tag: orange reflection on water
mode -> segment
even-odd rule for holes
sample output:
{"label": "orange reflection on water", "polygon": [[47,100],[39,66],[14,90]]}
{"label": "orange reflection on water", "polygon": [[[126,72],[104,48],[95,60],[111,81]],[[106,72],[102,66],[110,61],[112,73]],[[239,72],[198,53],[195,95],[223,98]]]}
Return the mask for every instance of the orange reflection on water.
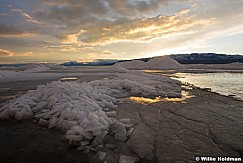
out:
{"label": "orange reflection on water", "polygon": [[182,93],[181,91],[182,97],[180,98],[168,98],[170,97],[161,98],[160,96],[153,98],[137,97],[133,96],[129,98],[131,100],[135,102],[140,103],[145,105],[146,104],[157,102],[164,101],[179,102],[186,103],[186,101],[185,100],[189,98],[195,97],[194,95],[190,95],[188,92],[183,90]]}
{"label": "orange reflection on water", "polygon": [[171,72],[175,72],[175,70],[143,70],[144,72],[151,73],[158,73]]}
{"label": "orange reflection on water", "polygon": [[157,97],[153,99],[152,98],[138,97],[133,96],[128,98],[133,101],[138,103],[145,104],[157,102],[161,101],[161,98],[159,97]]}
{"label": "orange reflection on water", "polygon": [[77,80],[77,77],[64,77],[59,80],[61,81],[68,81],[71,80],[69,81]]}

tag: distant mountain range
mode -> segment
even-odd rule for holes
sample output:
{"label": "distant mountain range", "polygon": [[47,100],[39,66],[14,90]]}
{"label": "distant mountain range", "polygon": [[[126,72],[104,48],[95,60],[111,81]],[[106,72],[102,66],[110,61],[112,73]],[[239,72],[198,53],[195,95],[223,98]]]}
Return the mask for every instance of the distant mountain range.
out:
{"label": "distant mountain range", "polygon": [[[194,53],[190,54],[174,54],[169,56],[174,59],[178,62],[182,64],[224,64],[236,62],[242,62],[243,64],[243,55],[228,55],[224,54],[208,53]],[[93,62],[80,62],[74,61],[66,62],[60,65],[69,66],[103,66],[112,65],[118,62],[123,62],[127,61],[138,60],[146,62],[155,57],[150,57],[152,58],[144,58],[128,60],[107,60],[103,59],[97,60]]]}
{"label": "distant mountain range", "polygon": [[[182,64],[224,64],[236,62],[242,62],[243,64],[243,55],[228,55],[224,54],[208,53],[193,53],[191,54],[174,54],[170,55],[171,58]],[[103,66],[112,65],[118,62],[122,62],[129,61],[138,60],[142,61],[147,62],[153,58],[155,57],[150,57],[152,58],[143,58],[127,60],[100,60],[102,59],[92,62],[80,62],[72,61],[64,63],[61,65],[68,66]]]}
{"label": "distant mountain range", "polygon": [[[191,54],[174,54],[170,55],[171,58],[182,64],[224,64],[236,62],[240,62],[243,63],[243,55],[228,55],[224,54],[208,53],[193,53]],[[150,57],[152,58],[143,58],[127,60],[119,60],[103,59],[99,59],[95,61],[91,62],[85,62],[71,61],[60,64],[60,65],[67,66],[107,66],[112,65],[118,62],[122,62],[129,61],[138,60],[142,61],[147,62],[153,58],[155,57]],[[15,67],[21,66],[26,64],[0,64],[0,68],[2,66],[17,66]]]}
{"label": "distant mountain range", "polygon": [[243,64],[243,55],[228,55],[224,54],[206,53],[193,53],[191,54],[176,54],[169,56],[172,58],[179,62],[179,63],[184,64],[224,64],[236,62],[242,62]]}
{"label": "distant mountain range", "polygon": [[67,66],[105,66],[112,65],[120,61],[118,60],[111,60],[107,59],[107,60],[100,59],[92,62],[82,62],[72,61],[66,62],[60,65]]}

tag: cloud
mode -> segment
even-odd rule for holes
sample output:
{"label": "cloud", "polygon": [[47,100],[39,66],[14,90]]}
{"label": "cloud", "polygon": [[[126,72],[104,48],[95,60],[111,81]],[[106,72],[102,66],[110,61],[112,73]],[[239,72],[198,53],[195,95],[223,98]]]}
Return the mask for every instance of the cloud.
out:
{"label": "cloud", "polygon": [[8,50],[2,49],[0,49],[0,56],[13,56],[14,54],[14,53]]}
{"label": "cloud", "polygon": [[0,37],[18,37],[22,38],[27,37],[32,37],[36,34],[38,33],[40,22],[39,22],[36,20],[26,12],[24,10],[17,8],[13,8],[11,5],[9,11],[9,12],[4,15],[4,20],[3,18],[1,22],[0,20]]}
{"label": "cloud", "polygon": [[[9,17],[16,16],[16,25],[5,23],[4,25],[0,23],[0,37],[5,37],[22,38],[38,36],[48,36],[53,37],[52,42],[56,45],[73,45],[71,46],[60,49],[65,50],[70,49],[71,51],[80,50],[86,46],[104,45],[119,42],[127,42],[131,41],[138,42],[148,42],[158,37],[158,35],[166,35],[166,32],[171,33],[172,31],[162,27],[166,22],[173,17],[163,17],[164,21],[155,16],[149,17],[149,18],[143,14],[154,12],[155,14],[159,7],[168,5],[169,0],[124,0],[120,1],[106,0],[55,0],[51,1],[47,0],[42,0],[40,5],[36,9],[28,10],[28,12],[22,8],[13,7],[14,5],[10,6],[10,12],[14,14],[8,14]],[[181,27],[184,20],[178,20],[179,22],[174,23]],[[184,2],[187,0],[173,0]],[[152,21],[159,21],[157,23]],[[188,22],[184,22],[184,23],[188,24]],[[152,34],[149,37],[148,34]]]}
{"label": "cloud", "polygon": [[100,23],[89,29],[85,29],[85,32],[78,36],[78,40],[85,44],[93,46],[98,45],[103,45],[120,42],[126,42],[145,43],[149,43],[154,40],[159,38],[168,37],[182,33],[187,33],[187,31],[197,26],[202,26],[211,24],[213,21],[212,19],[202,20],[195,20],[191,18],[183,18],[178,16],[172,15],[174,16],[168,16],[160,15],[152,18],[142,19],[129,20],[119,21],[108,21]]}
{"label": "cloud", "polygon": [[[28,0],[22,0],[20,4],[16,1],[2,2],[6,4],[0,6],[2,13],[0,13],[0,48],[11,50],[3,52],[1,56],[13,55],[11,51],[15,52],[14,56],[21,53],[20,51],[33,51],[33,56],[39,54],[54,53],[58,55],[72,54],[76,57],[86,54],[91,58],[107,57],[112,58],[112,56],[119,58],[139,57],[142,52],[151,52],[150,50],[158,51],[162,49],[169,50],[178,47],[186,47],[186,45],[199,44],[203,43],[207,44],[207,40],[215,38],[226,37],[235,34],[242,33],[242,29],[243,16],[241,13],[243,9],[243,2],[239,0],[231,1],[223,1],[209,0],[205,1],[195,0],[37,0],[30,4]],[[13,4],[6,7],[7,3]]]}
{"label": "cloud", "polygon": [[34,35],[34,34],[29,32],[17,27],[18,26],[10,26],[0,25],[0,37],[29,37]]}
{"label": "cloud", "polygon": [[92,58],[99,59],[114,59],[119,57],[119,54],[108,50],[104,50],[100,52],[94,52],[96,51],[92,52],[87,52],[85,56],[86,59],[94,59]]}
{"label": "cloud", "polygon": [[102,53],[102,55],[107,57],[110,56],[114,56],[112,57],[119,55],[117,53],[107,50],[103,50]]}
{"label": "cloud", "polygon": [[106,15],[108,11],[108,9],[104,2],[100,0],[91,0],[93,1],[87,0],[56,0],[50,1],[44,0],[44,4],[46,5],[44,8],[34,12],[34,16],[38,19],[42,21],[51,23],[56,24],[64,24],[67,26],[79,25],[83,23],[88,23],[93,21],[97,19],[96,16],[100,17]]}
{"label": "cloud", "polygon": [[[43,0],[43,1],[45,7],[39,9],[33,13],[33,17],[40,22],[45,22],[45,30],[40,32],[44,34],[50,35],[56,38],[60,41],[60,44],[74,44],[80,47],[87,46],[105,45],[120,42],[127,42],[148,43],[160,37],[168,37],[175,34],[177,32],[184,32],[190,28],[197,25],[205,25],[200,21],[194,20],[191,18],[186,18],[186,15],[191,11],[188,9],[184,9],[173,15],[168,16],[160,14],[158,15],[158,10],[162,7],[168,6],[172,2],[182,2],[191,3],[187,0],[175,0],[171,1],[167,0],[124,0],[120,1],[108,0],[96,0],[92,1],[88,0],[55,0],[51,1],[47,0]],[[153,13],[150,17],[146,14],[150,14]]]}
{"label": "cloud", "polygon": [[112,11],[120,16],[125,17],[123,16],[132,17],[141,17],[141,15],[144,15],[154,13],[158,11],[161,7],[166,7],[170,4],[168,3],[177,2],[190,2],[187,0],[122,0],[118,1],[110,0],[106,0],[107,3]]}
{"label": "cloud", "polygon": [[49,45],[44,47],[44,48],[49,49],[51,49],[57,51],[80,51],[86,48],[79,47],[75,45],[65,44],[61,44],[63,45]]}

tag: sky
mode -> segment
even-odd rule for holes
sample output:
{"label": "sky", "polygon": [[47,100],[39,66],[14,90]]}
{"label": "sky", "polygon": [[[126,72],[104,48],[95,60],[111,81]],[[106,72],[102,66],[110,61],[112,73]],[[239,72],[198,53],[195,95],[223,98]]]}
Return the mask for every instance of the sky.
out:
{"label": "sky", "polygon": [[79,61],[93,61],[99,59],[129,59],[173,54],[196,53],[205,53],[209,52],[225,54],[243,54],[243,0],[0,0],[0,63],[52,62]]}

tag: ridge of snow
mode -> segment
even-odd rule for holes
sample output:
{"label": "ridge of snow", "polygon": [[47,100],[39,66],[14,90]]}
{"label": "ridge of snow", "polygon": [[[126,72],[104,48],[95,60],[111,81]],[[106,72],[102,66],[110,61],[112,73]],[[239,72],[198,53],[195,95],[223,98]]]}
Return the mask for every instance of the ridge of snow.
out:
{"label": "ridge of snow", "polygon": [[18,67],[13,67],[11,71],[10,69],[8,70],[0,70],[0,80],[5,80],[13,78],[19,78],[27,76],[31,73],[34,73],[46,71],[50,69],[50,68],[43,64],[27,64],[29,65],[25,65]]}
{"label": "ridge of snow", "polygon": [[118,65],[125,68],[130,69],[140,69],[138,70],[145,69],[178,69],[183,68],[183,66],[175,60],[171,58],[168,56],[162,56],[158,57],[155,57],[151,59],[147,62],[146,62],[139,60],[135,60],[123,62],[120,62],[113,65],[116,66]]}

